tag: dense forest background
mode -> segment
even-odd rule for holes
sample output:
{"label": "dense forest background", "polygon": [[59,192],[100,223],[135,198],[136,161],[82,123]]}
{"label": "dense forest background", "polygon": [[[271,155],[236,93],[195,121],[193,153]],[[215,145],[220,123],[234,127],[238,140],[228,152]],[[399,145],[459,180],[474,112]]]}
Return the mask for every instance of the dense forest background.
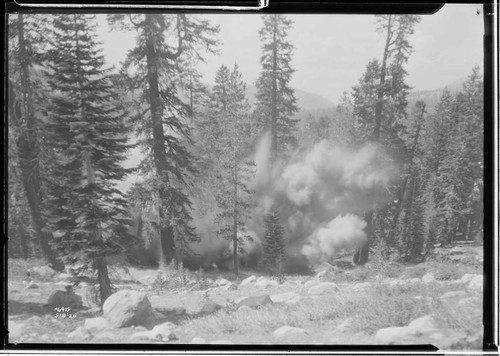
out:
{"label": "dense forest background", "polygon": [[[313,264],[334,259],[338,253],[352,252],[354,264],[365,264],[373,252],[403,263],[420,263],[438,246],[446,246],[456,240],[481,241],[483,237],[483,85],[480,67],[472,68],[465,82],[433,92],[412,92],[406,81],[406,65],[412,53],[412,37],[421,19],[417,16],[389,15],[375,16],[374,21],[385,46],[369,62],[354,88],[348,88],[335,107],[301,107],[290,81],[297,69],[291,66],[295,46],[287,34],[294,23],[285,15],[264,15],[258,35],[262,44],[260,76],[255,83],[244,83],[237,62],[221,65],[211,83],[203,83],[196,65],[222,50],[217,26],[201,16],[182,14],[116,14],[106,16],[112,29],[134,33],[136,41],[121,68],[107,68],[97,36],[96,16],[79,14],[44,15],[18,14],[9,16],[8,49],[8,257],[43,256],[57,271],[74,264],[76,276],[86,276],[98,284],[101,302],[112,293],[107,266],[118,261],[141,265],[171,265],[175,268],[218,265],[239,272],[239,267],[263,269],[281,278],[286,273],[307,272]],[[125,191],[117,188],[133,174],[142,177]],[[125,168],[132,151],[141,160],[133,168]]]}

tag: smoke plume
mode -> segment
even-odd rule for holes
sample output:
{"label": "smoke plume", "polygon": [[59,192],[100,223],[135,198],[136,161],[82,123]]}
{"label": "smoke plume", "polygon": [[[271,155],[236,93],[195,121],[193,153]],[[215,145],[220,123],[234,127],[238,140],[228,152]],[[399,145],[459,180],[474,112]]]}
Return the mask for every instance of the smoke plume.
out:
{"label": "smoke plume", "polygon": [[270,136],[264,136],[256,151],[255,158],[257,172],[253,186],[256,193],[256,205],[252,219],[247,225],[261,240],[265,234],[264,225],[265,216],[274,208],[279,212],[281,221],[284,226],[287,243],[287,259],[291,265],[298,264],[306,265],[331,259],[341,249],[353,249],[367,238],[363,230],[366,224],[360,217],[366,211],[374,208],[388,199],[387,189],[396,172],[392,163],[381,147],[371,144],[356,150],[344,147],[337,147],[326,141],[319,142],[307,152],[295,155],[289,162],[278,162],[271,166],[269,160]]}

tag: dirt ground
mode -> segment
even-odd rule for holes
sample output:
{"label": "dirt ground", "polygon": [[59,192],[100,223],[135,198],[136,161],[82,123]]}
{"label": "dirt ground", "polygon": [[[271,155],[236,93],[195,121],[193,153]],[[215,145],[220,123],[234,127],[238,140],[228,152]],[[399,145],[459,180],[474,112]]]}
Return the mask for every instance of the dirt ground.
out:
{"label": "dirt ground", "polygon": [[[187,286],[170,283],[178,277],[178,272],[160,271],[156,269],[127,268],[115,267],[113,273],[114,286],[119,290],[130,289],[144,292],[162,320],[175,323],[175,344],[191,344],[194,337],[201,338],[207,343],[264,344],[377,344],[376,331],[382,328],[405,326],[414,319],[430,314],[438,321],[443,338],[436,345],[443,349],[474,349],[480,347],[482,340],[482,293],[471,289],[463,279],[464,274],[482,274],[482,246],[467,246],[438,250],[434,259],[421,264],[409,266],[394,264],[379,265],[375,260],[362,267],[348,267],[347,259],[320,281],[317,276],[287,276],[284,284],[274,283],[268,276],[263,277],[270,282],[268,286],[251,283],[241,286],[241,280],[255,273],[246,270],[238,279],[231,272],[186,272],[184,281],[188,281]],[[48,280],[32,278],[39,288],[26,288],[30,280],[24,272],[30,267],[43,264],[39,261],[9,260],[8,300],[9,343],[136,343],[156,341],[133,340],[130,336],[145,328],[135,327],[112,329],[87,339],[69,339],[68,334],[84,325],[85,319],[103,315],[92,304],[88,286],[82,285],[75,287],[75,293],[83,297],[84,309],[70,311],[71,317],[60,317],[55,309],[46,305],[50,294],[55,290],[64,290],[65,281],[56,276]],[[274,303],[255,309],[237,310],[235,302],[241,297],[282,294],[292,292],[299,296],[296,303]],[[336,283],[338,292],[311,296],[310,286],[326,281]],[[272,332],[285,325],[302,328],[305,332],[277,339]],[[208,300],[221,305],[222,309],[208,315],[199,312]],[[460,292],[461,298],[444,304],[442,296],[449,291]],[[235,285],[234,291],[219,285],[222,277]],[[436,280],[427,283],[423,277],[431,273]],[[172,311],[176,308],[183,307],[185,312]],[[162,272],[163,280],[157,277]]]}

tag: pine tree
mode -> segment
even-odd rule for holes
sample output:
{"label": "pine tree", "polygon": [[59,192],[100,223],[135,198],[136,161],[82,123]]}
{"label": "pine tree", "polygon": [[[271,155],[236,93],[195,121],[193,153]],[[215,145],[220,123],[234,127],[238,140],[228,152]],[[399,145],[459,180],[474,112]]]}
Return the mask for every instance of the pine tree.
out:
{"label": "pine tree", "polygon": [[284,229],[281,224],[279,215],[276,210],[272,210],[267,216],[265,222],[265,231],[263,247],[265,257],[265,261],[272,274],[277,276],[281,279],[283,276],[284,271],[285,253]]}
{"label": "pine tree", "polygon": [[[201,52],[215,53],[219,42],[212,37],[218,32],[218,27],[211,26],[209,22],[187,14],[177,14],[165,15],[164,14],[117,14],[107,17],[113,28],[135,31],[137,35],[135,47],[129,52],[123,71],[130,89],[137,91],[139,96],[136,116],[137,134],[141,139],[140,144],[149,152],[140,167],[157,202],[159,217],[158,231],[165,264],[169,264],[172,259],[178,264],[189,243],[200,239],[190,225],[191,200],[185,191],[190,187],[190,178],[195,174],[194,159],[187,147],[191,142],[189,120],[191,116],[190,104],[185,102],[179,92],[179,88],[186,88],[186,83],[193,77],[192,62],[203,60]],[[187,69],[190,69],[188,78],[184,77]]]}
{"label": "pine tree", "polygon": [[[464,85],[463,90],[453,98],[450,93],[445,91],[436,109],[436,114],[429,124],[435,131],[428,141],[429,154],[426,160],[428,173],[431,181],[430,187],[432,191],[439,223],[439,239],[443,245],[451,243],[457,234],[465,236],[471,236],[471,222],[473,230],[481,230],[480,219],[476,220],[471,217],[482,213],[478,203],[482,198],[482,184],[483,164],[482,160],[483,144],[482,83],[479,77],[479,70],[475,68],[468,80]],[[432,157],[433,152],[436,156]]]}
{"label": "pine tree", "polygon": [[271,132],[271,161],[286,155],[287,150],[295,146],[296,142],[295,134],[297,121],[291,117],[298,111],[294,90],[289,85],[293,71],[290,64],[292,57],[293,46],[287,39],[288,33],[294,23],[283,15],[273,14],[262,16],[263,26],[259,32],[263,52],[261,58],[262,71],[256,83],[257,91],[256,97],[257,103],[256,116],[262,130]]}
{"label": "pine tree", "polygon": [[238,276],[239,270],[238,254],[242,254],[244,243],[253,239],[245,231],[245,222],[249,217],[249,211],[251,200],[251,192],[248,185],[253,175],[254,165],[247,157],[252,139],[251,126],[248,113],[249,105],[245,96],[246,86],[241,77],[238,67],[236,63],[232,71],[223,64],[216,73],[215,84],[211,92],[209,102],[209,108],[199,124],[200,134],[199,141],[205,153],[204,158],[210,160],[211,164],[210,172],[206,173],[212,176],[212,189],[215,195],[215,200],[220,211],[215,218],[216,223],[220,226],[219,235],[232,242],[233,263],[235,272]]}
{"label": "pine tree", "polygon": [[[381,62],[374,60],[369,62],[365,73],[358,86],[353,88],[353,112],[357,121],[356,127],[358,136],[358,142],[370,141],[382,144],[394,160],[404,162],[407,153],[404,140],[402,138],[405,132],[405,127],[403,123],[406,119],[407,96],[409,88],[404,79],[407,73],[404,68],[412,49],[409,38],[414,32],[414,26],[422,20],[419,16],[401,15],[378,15],[377,20],[377,31],[384,36],[385,42]],[[356,251],[353,260],[355,264],[363,264],[367,262],[369,254],[369,245],[373,237],[373,223],[375,211],[369,211],[365,212],[364,218],[367,223],[365,230],[368,237],[367,242]],[[396,196],[405,196],[401,193],[402,185],[402,180],[398,187],[393,187]],[[377,221],[384,221],[385,217],[381,216]]]}
{"label": "pine tree", "polygon": [[54,43],[48,54],[48,76],[52,95],[48,116],[48,137],[53,163],[49,170],[50,194],[48,215],[56,236],[53,241],[68,263],[78,263],[82,268],[76,272],[79,276],[93,274],[99,285],[99,300],[102,305],[112,292],[106,259],[109,255],[123,252],[131,238],[126,227],[131,224],[123,195],[115,186],[129,172],[120,165],[125,160],[129,146],[127,136],[129,132],[124,111],[116,94],[110,72],[104,68],[104,58],[96,40],[96,25],[94,15],[56,15],[53,21]]}
{"label": "pine tree", "polygon": [[42,49],[38,46],[46,44],[46,40],[40,39],[40,33],[45,32],[40,27],[43,22],[35,15],[26,16],[18,13],[17,17],[13,15],[9,33],[10,38],[9,105],[9,120],[13,141],[16,145],[16,158],[19,168],[19,175],[31,216],[31,222],[36,237],[44,257],[55,270],[64,270],[64,265],[50,245],[51,238],[50,234],[46,229],[47,222],[44,216],[43,206],[45,199],[43,188],[43,163],[40,136],[43,136],[43,130],[37,110],[42,102],[40,84],[34,77],[36,67],[40,65]]}

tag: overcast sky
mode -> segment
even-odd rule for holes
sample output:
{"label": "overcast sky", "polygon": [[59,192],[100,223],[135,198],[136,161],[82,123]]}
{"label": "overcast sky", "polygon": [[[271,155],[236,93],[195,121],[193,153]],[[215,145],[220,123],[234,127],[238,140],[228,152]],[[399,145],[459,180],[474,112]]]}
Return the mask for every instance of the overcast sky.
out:
{"label": "overcast sky", "polygon": [[[352,86],[356,84],[370,59],[374,58],[381,59],[383,48],[383,37],[375,31],[375,17],[370,15],[288,15],[294,22],[294,27],[288,37],[295,47],[292,64],[295,71],[291,83],[294,87],[320,95],[336,103],[344,90],[351,92]],[[422,17],[421,23],[416,26],[415,33],[410,40],[413,45],[414,51],[407,65],[408,76],[407,81],[415,90],[436,89],[468,76],[473,66],[478,64],[482,69],[483,53],[482,45],[483,25],[482,5],[447,4],[436,14]],[[260,67],[261,45],[257,34],[262,22],[259,14],[241,14],[200,15],[221,26],[219,37],[223,42],[220,56],[207,56],[207,63],[199,65],[199,70],[204,76],[204,83],[211,84],[218,66],[225,64],[231,67],[237,61],[244,80],[252,85],[259,75]],[[134,35],[109,31],[105,20],[101,17],[101,39],[104,43],[105,55],[110,64],[118,66],[135,40]]]}

